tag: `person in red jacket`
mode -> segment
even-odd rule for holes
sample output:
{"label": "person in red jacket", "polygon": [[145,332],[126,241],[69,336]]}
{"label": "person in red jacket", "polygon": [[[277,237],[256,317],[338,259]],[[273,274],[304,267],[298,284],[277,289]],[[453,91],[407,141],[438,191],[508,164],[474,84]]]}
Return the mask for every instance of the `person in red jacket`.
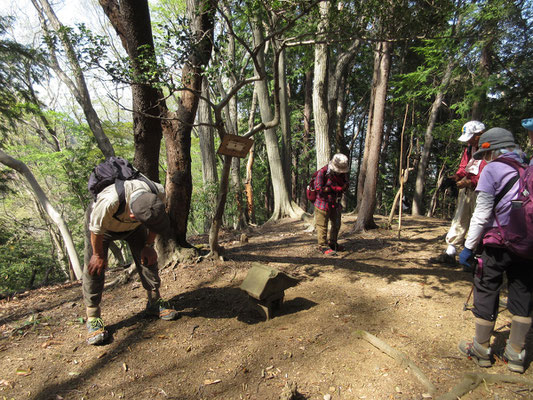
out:
{"label": "person in red jacket", "polygon": [[439,256],[428,259],[432,263],[437,263],[449,266],[456,266],[456,261],[457,247],[462,246],[469,228],[470,221],[475,207],[476,197],[475,190],[479,177],[483,168],[487,163],[483,160],[474,160],[473,155],[477,150],[479,138],[485,130],[485,125],[478,121],[469,121],[462,128],[461,135],[458,140],[468,145],[463,152],[459,167],[453,178],[456,182],[457,187],[459,191],[455,213],[449,230],[446,237],[447,249]]}
{"label": "person in red jacket", "polygon": [[[337,243],[338,235],[341,225],[341,218],[342,208],[341,201],[343,193],[347,190],[349,184],[348,179],[349,163],[346,155],[340,153],[334,155],[331,161],[325,166],[319,170],[315,180],[315,188],[317,195],[314,203],[315,209],[315,221],[319,250],[324,254],[331,255],[335,255],[337,251],[342,251],[345,249]],[[328,227],[328,222],[332,222],[328,241],[327,237]]]}

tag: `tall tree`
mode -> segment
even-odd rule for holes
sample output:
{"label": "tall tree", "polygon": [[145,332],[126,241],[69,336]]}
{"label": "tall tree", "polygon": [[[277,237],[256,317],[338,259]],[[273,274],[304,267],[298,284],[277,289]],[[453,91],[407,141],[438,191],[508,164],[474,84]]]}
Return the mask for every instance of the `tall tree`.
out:
{"label": "tall tree", "polygon": [[129,57],[132,73],[132,80],[131,84],[132,96],[133,125],[135,149],[134,165],[150,179],[159,183],[159,160],[162,131],[160,116],[167,107],[161,91],[146,81],[146,76],[154,67],[155,61],[155,53],[150,14],[147,0],[98,0],[120,39],[123,46]]}
{"label": "tall tree", "polygon": [[317,169],[322,167],[328,163],[331,157],[331,145],[330,147],[328,104],[327,98],[328,94],[328,61],[329,57],[328,52],[328,46],[326,40],[326,34],[329,24],[329,12],[331,5],[331,1],[327,0],[319,3],[319,20],[317,28],[317,35],[319,42],[315,44],[314,70],[313,91],[313,112],[315,131],[316,152],[317,162]]}
{"label": "tall tree", "polygon": [[375,79],[372,83],[374,94],[373,109],[371,113],[373,119],[368,123],[367,140],[369,142],[368,151],[367,172],[360,206],[357,219],[354,228],[355,231],[371,229],[376,227],[373,216],[375,210],[378,175],[379,170],[378,166],[382,141],[385,116],[385,112],[387,91],[391,61],[391,43],[387,41],[379,42],[375,45],[374,55],[376,59],[375,65],[377,69],[374,75]]}
{"label": "tall tree", "polygon": [[[287,183],[279,150],[277,137],[275,128],[265,129],[265,140],[268,156],[274,194],[274,211],[271,217],[273,221],[287,216],[292,217],[300,217],[305,213],[297,204],[291,201]],[[271,104],[266,79],[266,69],[264,49],[264,36],[262,28],[257,15],[252,22],[252,28],[254,44],[258,50],[257,53],[256,73],[264,79],[256,81],[255,86],[258,97],[258,101],[261,117],[264,123],[274,121],[274,115],[279,119],[279,111],[272,115]],[[279,110],[279,80],[278,75],[279,67],[276,62],[274,68],[274,107]],[[274,60],[279,60],[279,53],[275,53]]]}
{"label": "tall tree", "polygon": [[[43,29],[46,35],[46,40],[50,53],[50,62],[52,67],[60,79],[67,87],[82,109],[93,134],[101,151],[106,158],[114,155],[114,150],[112,145],[103,130],[100,119],[93,106],[91,98],[82,68],[79,63],[78,56],[68,35],[68,30],[58,19],[48,0],[32,0],[32,3],[36,9]],[[72,71],[74,81],[64,72],[57,58],[53,37],[57,36],[62,44]],[[54,31],[53,36],[50,31],[48,22]],[[48,19],[46,21],[45,14]]]}

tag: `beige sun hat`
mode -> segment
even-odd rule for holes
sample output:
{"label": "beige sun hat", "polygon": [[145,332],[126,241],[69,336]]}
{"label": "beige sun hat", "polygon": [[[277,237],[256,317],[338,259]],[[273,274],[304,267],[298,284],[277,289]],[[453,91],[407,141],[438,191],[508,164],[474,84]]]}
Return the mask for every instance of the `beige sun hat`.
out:
{"label": "beige sun hat", "polygon": [[329,167],[333,172],[338,173],[346,173],[350,170],[349,169],[348,157],[341,153],[339,153],[334,155],[332,159],[329,163]]}

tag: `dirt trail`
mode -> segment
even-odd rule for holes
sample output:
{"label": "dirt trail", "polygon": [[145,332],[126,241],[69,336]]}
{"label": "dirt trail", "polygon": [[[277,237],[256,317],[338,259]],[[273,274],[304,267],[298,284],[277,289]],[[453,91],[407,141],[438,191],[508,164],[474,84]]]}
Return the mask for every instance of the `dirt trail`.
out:
{"label": "dirt trail", "polygon": [[[179,265],[161,269],[163,295],[172,302],[182,315],[178,321],[166,322],[144,317],[141,312],[145,304],[144,292],[136,276],[124,285],[105,291],[102,304],[104,320],[112,334],[111,342],[103,346],[85,345],[84,310],[79,283],[35,290],[0,303],[0,399],[244,399],[277,400],[288,382],[297,383],[298,399],[428,399],[428,391],[411,371],[366,341],[355,336],[356,330],[365,330],[404,354],[417,365],[438,390],[433,398],[448,392],[468,371],[512,375],[499,359],[490,370],[482,370],[459,355],[456,347],[459,340],[473,336],[473,316],[462,309],[471,287],[470,276],[457,269],[428,265],[426,259],[442,249],[448,222],[434,219],[406,217],[401,238],[397,240],[397,232],[380,229],[360,234],[349,233],[355,221],[354,216],[344,216],[340,242],[348,249],[334,258],[317,253],[314,235],[304,232],[305,226],[301,221],[287,220],[252,229],[248,243],[240,244],[236,237],[226,233],[222,241],[229,261],[222,263],[204,262],[194,265]],[[265,263],[301,279],[301,284],[286,291],[284,306],[279,316],[264,322],[249,305],[247,295],[238,288],[253,262]],[[462,399],[533,399],[533,393],[524,385],[503,383],[481,385]],[[496,346],[502,346],[509,333],[510,314],[503,312],[497,322]],[[205,238],[195,238],[195,244],[207,243]],[[532,367],[522,377],[533,378]],[[111,280],[116,272],[111,271],[106,279]]]}

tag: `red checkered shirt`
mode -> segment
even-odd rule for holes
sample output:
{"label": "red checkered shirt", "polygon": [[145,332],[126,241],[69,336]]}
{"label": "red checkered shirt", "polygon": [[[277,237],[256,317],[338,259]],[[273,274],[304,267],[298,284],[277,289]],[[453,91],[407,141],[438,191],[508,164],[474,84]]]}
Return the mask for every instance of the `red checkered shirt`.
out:
{"label": "red checkered shirt", "polygon": [[[318,173],[315,179],[315,189],[317,194],[314,206],[319,209],[327,211],[331,208],[340,208],[341,206],[340,202],[343,194],[347,189],[348,185],[348,175],[343,173],[339,174],[329,170],[328,165],[326,165],[318,171]],[[335,191],[330,188],[335,187],[343,187],[343,191]]]}

